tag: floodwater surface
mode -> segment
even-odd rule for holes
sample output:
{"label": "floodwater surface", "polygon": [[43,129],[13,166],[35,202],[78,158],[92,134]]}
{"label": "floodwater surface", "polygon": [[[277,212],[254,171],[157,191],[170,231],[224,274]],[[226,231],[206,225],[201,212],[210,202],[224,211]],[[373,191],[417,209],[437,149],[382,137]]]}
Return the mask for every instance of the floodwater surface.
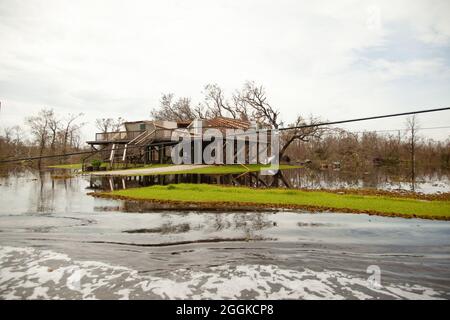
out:
{"label": "floodwater surface", "polygon": [[254,212],[160,211],[141,208],[139,203],[90,197],[87,193],[97,189],[139,186],[144,179],[132,177],[123,179],[95,178],[78,175],[66,179],[54,171],[10,171],[0,178],[1,205],[0,212],[0,297],[6,299],[88,298],[93,299],[191,299],[206,298],[299,299],[448,299],[450,295],[450,222],[415,219],[406,219],[343,213],[315,213],[276,210]]}
{"label": "floodwater surface", "polygon": [[92,176],[90,180],[92,189],[99,189],[108,190],[157,185],[163,185],[177,183],[204,183],[264,188],[275,187],[297,189],[310,189],[314,190],[321,189],[376,189],[390,191],[412,191],[423,194],[433,194],[450,192],[450,170],[430,170],[418,169],[416,178],[412,181],[407,170],[394,167],[373,167],[368,171],[354,170],[356,171],[324,170],[304,168],[281,170],[275,175],[264,175],[258,172],[253,172],[234,174],[216,174],[212,175],[198,174],[182,174],[139,176]]}

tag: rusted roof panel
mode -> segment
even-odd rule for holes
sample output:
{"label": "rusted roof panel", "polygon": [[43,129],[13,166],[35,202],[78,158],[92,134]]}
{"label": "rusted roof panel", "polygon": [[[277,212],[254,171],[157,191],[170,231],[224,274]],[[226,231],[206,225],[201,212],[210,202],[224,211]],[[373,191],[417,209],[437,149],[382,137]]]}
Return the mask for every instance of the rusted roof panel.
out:
{"label": "rusted roof panel", "polygon": [[217,117],[215,118],[206,120],[206,126],[208,127],[225,128],[236,129],[240,129],[247,130],[250,126],[250,122],[231,118],[221,117]]}

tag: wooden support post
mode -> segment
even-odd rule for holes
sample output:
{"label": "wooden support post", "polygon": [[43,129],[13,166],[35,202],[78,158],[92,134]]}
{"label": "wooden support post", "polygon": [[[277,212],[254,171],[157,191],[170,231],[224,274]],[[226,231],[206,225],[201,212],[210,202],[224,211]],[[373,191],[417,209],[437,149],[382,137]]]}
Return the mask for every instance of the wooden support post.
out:
{"label": "wooden support post", "polygon": [[150,153],[149,152],[151,147],[147,146],[145,146],[144,149],[144,164],[145,166],[148,162],[148,159],[150,155]]}
{"label": "wooden support post", "polygon": [[110,157],[110,162],[112,168],[112,166],[114,161],[115,151],[115,144],[113,144],[112,147]]}
{"label": "wooden support post", "polygon": [[124,148],[123,153],[122,161],[124,162],[126,161],[127,149],[128,144],[126,144]]}

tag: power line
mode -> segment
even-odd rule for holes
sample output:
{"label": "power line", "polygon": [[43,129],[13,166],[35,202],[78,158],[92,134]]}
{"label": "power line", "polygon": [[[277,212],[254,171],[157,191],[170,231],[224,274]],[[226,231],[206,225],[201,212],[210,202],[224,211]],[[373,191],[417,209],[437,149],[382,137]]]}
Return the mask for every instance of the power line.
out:
{"label": "power line", "polygon": [[[40,156],[28,157],[20,158],[8,159],[0,160],[0,163],[18,162],[25,161],[29,161],[43,159],[52,158],[65,157],[78,155],[89,154],[93,154],[103,152],[111,152],[108,150],[96,150],[92,151],[81,151],[77,152],[69,153],[54,155],[48,155]],[[128,149],[133,148],[140,148],[143,146],[135,145],[130,145],[132,146],[127,146]],[[118,151],[123,151],[125,147],[117,147],[113,150]]]}
{"label": "power line", "polygon": [[[327,122],[320,123],[314,124],[309,124],[276,129],[264,129],[254,130],[257,132],[283,131],[323,126],[333,125],[354,122],[364,121],[371,120],[394,117],[411,115],[427,113],[450,110],[450,107],[446,107],[444,108],[440,108],[421,110],[401,113],[382,115],[360,118]],[[76,155],[88,154],[92,154],[104,151],[102,150],[97,150],[95,151],[86,151],[54,155],[40,156],[20,158],[1,160],[0,159],[0,163],[4,163],[36,160],[50,158],[64,157]],[[128,146],[128,148],[140,147],[142,146]],[[241,134],[235,134],[235,137]],[[116,149],[117,152],[119,149]]]}
{"label": "power line", "polygon": [[423,110],[415,111],[400,113],[383,115],[368,117],[345,120],[326,122],[323,123],[304,125],[277,129],[281,131],[293,129],[298,129],[314,127],[320,126],[331,125],[346,123],[364,121],[378,119],[393,117],[403,116],[435,112],[441,111],[450,110],[450,107],[443,108],[439,108]]}
{"label": "power line", "polygon": [[62,157],[78,155],[94,153],[95,152],[100,152],[98,151],[79,151],[81,152],[68,153],[64,154],[52,155],[39,156],[20,158],[8,159],[4,160],[0,160],[0,163],[16,162],[27,161],[37,160],[41,159],[52,158]]}
{"label": "power line", "polygon": [[[375,116],[360,118],[346,120],[332,121],[313,124],[308,124],[275,129],[272,128],[268,129],[260,129],[252,132],[263,132],[280,131],[284,131],[296,129],[302,129],[323,126],[327,126],[339,124],[355,122],[372,120],[386,118],[403,116],[419,114],[435,112],[441,111],[450,110],[450,107],[446,107],[444,108],[440,108],[421,110],[408,112],[391,114]],[[238,133],[231,136],[245,135],[247,133]]]}
{"label": "power line", "polygon": [[[394,129],[378,130],[374,130],[356,131],[349,131],[347,132],[356,133],[370,133],[389,132],[408,131],[410,131],[410,129],[406,129],[403,128],[399,129]],[[442,129],[450,129],[450,126],[438,126],[436,127],[432,127],[418,128],[419,131],[423,130]]]}
{"label": "power line", "polygon": [[[435,112],[442,111],[450,110],[450,107],[446,107],[444,108],[439,108],[422,110],[400,113],[383,115],[375,116],[360,118],[345,120],[334,121],[324,122],[313,124],[308,124],[296,126],[291,126],[283,128],[273,129],[274,128],[264,129],[260,129],[252,132],[263,132],[280,131],[284,131],[296,129],[312,128],[313,127],[326,126],[347,123],[355,122],[372,120],[386,118],[403,116],[419,114]],[[244,135],[247,133],[238,133],[231,136],[235,136]]]}

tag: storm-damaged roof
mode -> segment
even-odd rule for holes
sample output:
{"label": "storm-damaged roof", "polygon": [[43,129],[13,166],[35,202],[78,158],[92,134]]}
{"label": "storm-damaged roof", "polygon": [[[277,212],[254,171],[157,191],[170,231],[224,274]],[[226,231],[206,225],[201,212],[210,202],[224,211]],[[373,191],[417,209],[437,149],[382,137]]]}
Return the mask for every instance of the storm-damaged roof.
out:
{"label": "storm-damaged roof", "polygon": [[239,129],[246,130],[250,128],[251,124],[249,121],[245,121],[237,119],[222,117],[216,117],[214,118],[205,120],[205,124],[204,125],[205,127],[222,128]]}

